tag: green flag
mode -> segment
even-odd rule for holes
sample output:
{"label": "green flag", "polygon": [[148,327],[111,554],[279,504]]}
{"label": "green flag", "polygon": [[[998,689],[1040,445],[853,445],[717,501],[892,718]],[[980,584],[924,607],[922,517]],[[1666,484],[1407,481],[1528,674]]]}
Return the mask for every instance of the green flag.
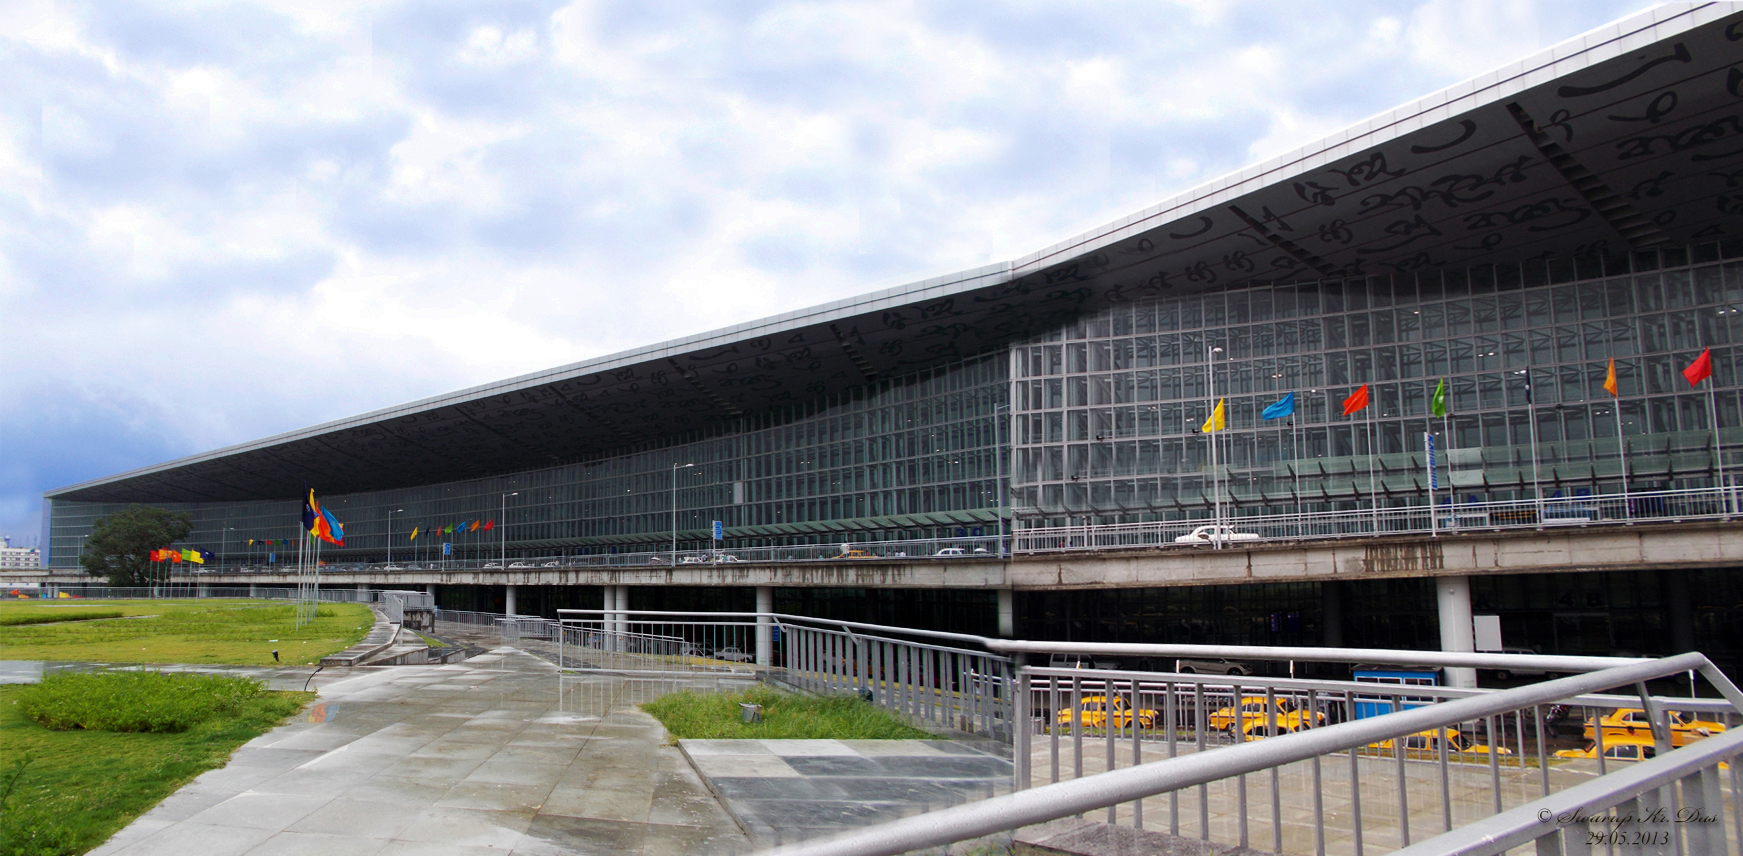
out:
{"label": "green flag", "polygon": [[1431,412],[1436,417],[1445,417],[1447,414],[1446,399],[1446,383],[1444,377],[1439,383],[1431,398]]}

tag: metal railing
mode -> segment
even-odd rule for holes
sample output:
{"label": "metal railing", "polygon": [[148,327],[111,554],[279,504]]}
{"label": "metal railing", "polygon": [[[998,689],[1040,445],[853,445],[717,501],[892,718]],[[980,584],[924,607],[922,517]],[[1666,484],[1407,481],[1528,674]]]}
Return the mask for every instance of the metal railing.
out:
{"label": "metal railing", "polygon": [[737,612],[691,612],[560,609],[556,630],[560,635],[558,654],[560,667],[578,671],[626,672],[675,676],[703,674],[754,673],[759,666],[767,668],[768,662],[758,663],[758,613]]}
{"label": "metal railing", "polygon": [[988,651],[981,637],[784,615],[779,615],[785,681],[801,689],[825,693],[855,693],[869,701],[899,713],[916,724],[994,735],[1008,740],[1012,727],[1011,658]]}
{"label": "metal railing", "polygon": [[[1698,489],[1466,503],[1347,509],[1338,511],[1225,517],[1221,524],[1234,530],[1224,541],[1237,546],[1249,541],[1303,540],[1383,535],[1422,534],[1576,526],[1606,526],[1737,517],[1740,505],[1736,489]],[[1017,554],[1065,551],[1172,547],[1199,527],[1214,525],[1214,520],[1198,518],[1144,523],[1022,528],[1013,533],[1012,549]]]}
{"label": "metal railing", "polygon": [[[1398,665],[1520,668],[1523,659],[1547,670],[1584,673],[1503,691],[1341,681],[1313,681],[1029,667],[1017,670],[1015,717],[1031,726],[1014,731],[1015,790],[1012,794],[861,830],[825,843],[788,848],[787,854],[875,856],[944,845],[1078,814],[1210,841],[1296,853],[1388,851],[1418,843],[1409,853],[1494,853],[1542,838],[1566,843],[1571,854],[1586,834],[1611,832],[1623,814],[1695,806],[1706,816],[1721,815],[1719,763],[1743,753],[1743,732],[1724,730],[1743,710],[1743,694],[1702,655],[1692,653],[1657,660],[1312,649],[1245,649],[1245,657],[1349,662],[1382,654]],[[1678,852],[1709,853],[1743,826],[1734,798],[1729,831],[1722,816],[1705,824],[1632,827]],[[1645,681],[1699,672],[1725,697],[1720,700],[1668,699],[1647,695]],[[1590,745],[1556,754],[1557,741],[1581,744],[1552,725],[1556,709],[1592,712],[1639,710],[1639,717],[1589,719]],[[1079,645],[1070,648],[1181,657],[1193,646]],[[990,648],[1016,654],[1056,649],[1060,644],[988,640]],[[1529,812],[1566,805],[1589,807],[1590,824],[1555,810],[1531,829]],[[1690,726],[1716,714],[1725,720],[1704,727],[1720,734],[1696,741]],[[1514,843],[1499,845],[1472,830],[1478,824]],[[1638,697],[1594,695],[1615,687],[1634,688]],[[1609,768],[1636,767],[1625,777],[1607,775]],[[1627,732],[1643,719],[1646,737]],[[1626,755],[1656,761],[1617,763]],[[1675,781],[1680,791],[1655,793]],[[1565,795],[1582,786],[1575,804]]]}

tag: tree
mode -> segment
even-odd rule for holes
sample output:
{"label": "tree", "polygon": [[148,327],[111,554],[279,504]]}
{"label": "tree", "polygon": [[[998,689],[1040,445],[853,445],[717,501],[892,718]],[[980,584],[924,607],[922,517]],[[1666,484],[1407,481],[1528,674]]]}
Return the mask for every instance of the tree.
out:
{"label": "tree", "polygon": [[107,577],[111,586],[139,586],[149,584],[150,552],[187,537],[193,528],[190,515],[155,507],[135,504],[106,518],[96,520],[80,554],[80,564],[92,575]]}

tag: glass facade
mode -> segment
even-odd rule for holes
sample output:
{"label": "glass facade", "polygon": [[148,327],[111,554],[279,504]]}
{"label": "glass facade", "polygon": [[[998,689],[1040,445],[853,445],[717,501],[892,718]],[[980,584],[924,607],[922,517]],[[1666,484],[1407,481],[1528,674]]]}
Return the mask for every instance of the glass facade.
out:
{"label": "glass facade", "polygon": [[[1707,486],[1715,480],[1711,403],[1727,450],[1743,445],[1736,368],[1743,313],[1743,265],[1712,245],[1699,249],[1247,287],[1110,305],[1006,350],[773,412],[748,415],[711,433],[594,454],[565,465],[489,478],[370,493],[321,497],[347,526],[345,548],[326,555],[352,560],[427,559],[447,540],[461,559],[660,549],[676,529],[680,548],[708,546],[712,520],[723,521],[729,547],[988,534],[997,529],[998,477],[1009,479],[1009,509],[1018,527],[1204,518],[1217,488],[1236,514],[1283,513],[1426,501],[1425,431],[1435,433],[1442,456],[1440,499],[1504,499],[1620,491],[1624,449],[1633,490]],[[298,502],[184,504],[197,523],[187,545],[259,562],[297,541]],[[116,506],[55,502],[52,562],[71,568],[92,520]],[[1216,398],[1227,401],[1215,475],[1202,425],[1210,410],[1213,371]],[[1691,388],[1680,372],[1706,347],[1713,351],[1713,387]],[[1263,408],[1292,391],[1297,408],[1290,418],[1264,420]],[[1372,404],[1352,417],[1343,416],[1341,402],[1366,383]],[[1430,396],[1442,378],[1448,386],[1446,419],[1430,416]],[[1613,399],[1601,386],[1613,358],[1621,395]],[[482,525],[438,541],[432,526]]]}
{"label": "glass facade", "polygon": [[[1706,348],[1712,348],[1716,408],[1726,451],[1743,442],[1735,368],[1743,305],[1743,267],[1710,246],[1696,253],[1671,251],[1575,262],[1539,262],[1226,290],[1113,306],[1011,349],[1014,513],[1026,527],[1204,517],[1217,485],[1237,515],[1363,507],[1377,494],[1382,505],[1426,502],[1425,431],[1437,435],[1444,503],[1448,479],[1459,500],[1528,498],[1535,483],[1545,497],[1622,490],[1617,409],[1633,490],[1709,486],[1716,474],[1707,384],[1692,389],[1680,373]],[[1226,399],[1227,427],[1215,433],[1219,474],[1211,472],[1210,437],[1199,431],[1212,409],[1212,371],[1216,399]],[[1343,400],[1367,383],[1372,404],[1352,417],[1343,415]],[[1294,416],[1265,421],[1261,411],[1293,391]],[[1447,383],[1447,419],[1430,416],[1430,397],[1443,377]],[[1615,359],[1619,399],[1602,389],[1610,359]]]}
{"label": "glass facade", "polygon": [[[1007,390],[1003,355],[993,355],[855,389],[845,395],[742,419],[716,433],[593,456],[572,464],[484,479],[351,495],[316,495],[345,525],[345,547],[322,549],[333,561],[387,559],[390,539],[396,560],[434,559],[446,540],[460,559],[646,549],[670,543],[675,523],[680,548],[706,546],[714,520],[723,521],[729,546],[741,546],[970,535],[996,525],[997,490],[993,417]],[[301,509],[299,500],[162,505],[192,514],[196,528],[184,545],[256,562],[293,560]],[[61,501],[53,503],[53,562],[60,567],[72,567],[92,522],[122,506]],[[432,528],[463,525],[468,531],[436,539]]]}

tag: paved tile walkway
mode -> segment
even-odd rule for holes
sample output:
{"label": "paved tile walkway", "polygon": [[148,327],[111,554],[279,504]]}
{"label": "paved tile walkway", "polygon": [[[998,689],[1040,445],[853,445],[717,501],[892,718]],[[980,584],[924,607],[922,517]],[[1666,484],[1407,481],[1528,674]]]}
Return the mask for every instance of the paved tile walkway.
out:
{"label": "paved tile walkway", "polygon": [[847,830],[1009,792],[1012,780],[1011,762],[958,742],[917,740],[681,740],[680,746],[760,848],[836,834]]}
{"label": "paved tile walkway", "polygon": [[750,843],[653,719],[634,709],[634,704],[683,687],[682,683],[559,674],[552,664],[509,647],[461,663],[441,666],[369,667],[325,672],[316,680],[321,700],[298,718],[240,748],[227,767],[207,772],[92,852],[98,856],[289,856],[293,854],[433,854],[437,856],[539,856],[574,853],[731,854],[747,852]]}

